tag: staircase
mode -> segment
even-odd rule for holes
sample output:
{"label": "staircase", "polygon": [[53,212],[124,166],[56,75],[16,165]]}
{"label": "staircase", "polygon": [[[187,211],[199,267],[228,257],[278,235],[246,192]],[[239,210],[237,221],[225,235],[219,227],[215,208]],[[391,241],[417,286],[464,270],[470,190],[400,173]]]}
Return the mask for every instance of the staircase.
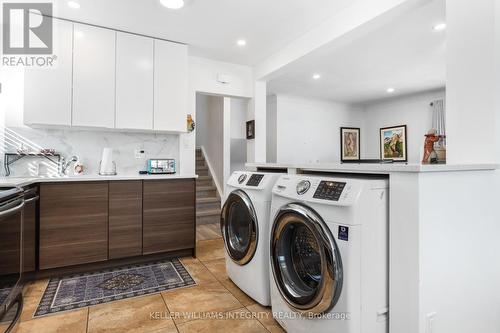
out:
{"label": "staircase", "polygon": [[209,169],[206,162],[201,149],[197,147],[196,152],[196,173],[198,176],[196,183],[196,203],[197,207],[196,216],[196,224],[199,225],[215,223],[219,223],[220,219],[221,201]]}

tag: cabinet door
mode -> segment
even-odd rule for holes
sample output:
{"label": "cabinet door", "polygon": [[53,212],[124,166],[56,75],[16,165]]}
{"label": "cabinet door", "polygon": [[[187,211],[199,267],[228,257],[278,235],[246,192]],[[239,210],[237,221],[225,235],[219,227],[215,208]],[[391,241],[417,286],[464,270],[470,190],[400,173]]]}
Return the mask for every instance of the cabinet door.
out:
{"label": "cabinet door", "polygon": [[53,19],[54,54],[57,58],[54,63],[54,68],[32,68],[30,67],[25,70],[24,93],[24,124],[32,125],[71,126],[71,120],[72,59],[73,37],[73,23],[57,19]]}
{"label": "cabinet door", "polygon": [[40,185],[40,223],[39,264],[40,270],[95,262],[107,260],[108,250],[108,182],[73,182],[71,183],[45,183]]}
{"label": "cabinet door", "polygon": [[187,105],[188,91],[188,65],[187,46],[159,40],[155,40],[154,73],[154,130],[163,131],[186,132]]}
{"label": "cabinet door", "polygon": [[117,32],[116,55],[116,128],[127,129],[140,129],[153,130],[153,39],[125,33]]}
{"label": "cabinet door", "polygon": [[187,180],[144,180],[143,186],[143,254],[149,254],[170,251],[185,249],[191,249],[195,247],[195,183],[193,179]]}
{"label": "cabinet door", "polygon": [[115,104],[115,39],[116,35],[115,31],[74,23],[73,70],[73,101],[72,126],[114,128]]}
{"label": "cabinet door", "polygon": [[109,183],[109,259],[137,256],[142,255],[142,181],[113,181]]}

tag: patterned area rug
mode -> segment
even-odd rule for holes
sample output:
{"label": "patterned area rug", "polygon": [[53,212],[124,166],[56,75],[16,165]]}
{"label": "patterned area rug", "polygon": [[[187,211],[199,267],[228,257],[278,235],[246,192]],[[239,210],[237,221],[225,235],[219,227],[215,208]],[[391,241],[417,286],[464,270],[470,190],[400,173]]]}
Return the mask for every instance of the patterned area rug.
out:
{"label": "patterned area rug", "polygon": [[12,289],[11,287],[7,287],[3,288],[0,288],[0,304],[4,304],[2,303],[6,300],[9,295],[9,294]]}
{"label": "patterned area rug", "polygon": [[158,292],[171,289],[194,285],[195,282],[178,259],[168,260],[140,265],[128,266],[119,268],[57,278],[52,278],[49,282],[47,287],[34,315],[36,317],[63,311],[71,310],[84,307]]}

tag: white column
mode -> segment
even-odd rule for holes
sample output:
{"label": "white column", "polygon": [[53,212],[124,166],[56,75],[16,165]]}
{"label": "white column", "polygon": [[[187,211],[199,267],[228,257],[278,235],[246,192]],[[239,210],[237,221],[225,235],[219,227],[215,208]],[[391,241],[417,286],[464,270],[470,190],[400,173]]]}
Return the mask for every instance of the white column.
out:
{"label": "white column", "polygon": [[390,223],[389,246],[390,250],[389,265],[389,297],[390,333],[422,333],[420,321],[420,253],[419,240],[420,236],[419,205],[419,173],[392,173],[390,177]]}
{"label": "white column", "polygon": [[266,162],[266,122],[267,118],[266,113],[267,84],[265,81],[264,81],[256,81],[254,91],[254,100],[253,104],[254,108],[255,130],[254,149],[254,162]]}
{"label": "white column", "polygon": [[447,160],[449,164],[464,163],[494,162],[495,142],[495,73],[494,69],[495,61],[495,42],[494,38],[495,24],[495,0],[479,0],[472,2],[468,0],[447,0],[447,78],[446,82],[447,94]]}
{"label": "white column", "polygon": [[495,5],[495,81],[496,101],[495,109],[496,123],[495,134],[496,132],[496,163],[500,162],[500,92],[500,73],[500,0],[496,0]]}
{"label": "white column", "polygon": [[[179,135],[179,158],[177,172],[180,174],[195,174],[195,170],[196,164],[195,157],[196,131],[189,133],[183,133]],[[193,88],[189,90],[188,104],[188,108],[189,112],[193,117],[196,123],[196,92]]]}
{"label": "white column", "polygon": [[223,183],[221,185],[223,192],[223,197],[227,196],[225,187],[230,176],[231,156],[230,157],[231,145],[231,98],[225,96],[223,99]]}

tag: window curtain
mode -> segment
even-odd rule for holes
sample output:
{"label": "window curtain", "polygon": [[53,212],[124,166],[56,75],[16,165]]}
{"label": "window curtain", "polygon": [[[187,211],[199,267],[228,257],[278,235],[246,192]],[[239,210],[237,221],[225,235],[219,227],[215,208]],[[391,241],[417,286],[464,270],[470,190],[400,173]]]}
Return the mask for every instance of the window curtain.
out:
{"label": "window curtain", "polygon": [[[437,130],[437,135],[446,136],[445,111],[445,106],[444,101],[442,98],[441,100],[437,100],[432,103],[433,112],[432,123],[432,128]],[[436,148],[445,148],[446,144],[446,138],[441,138],[435,145]]]}

